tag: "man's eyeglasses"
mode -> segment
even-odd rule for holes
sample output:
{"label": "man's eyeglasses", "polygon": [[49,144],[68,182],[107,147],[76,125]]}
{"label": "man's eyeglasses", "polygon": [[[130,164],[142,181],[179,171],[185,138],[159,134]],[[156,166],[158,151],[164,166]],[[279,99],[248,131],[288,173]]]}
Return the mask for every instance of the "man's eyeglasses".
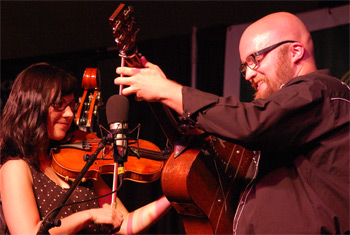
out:
{"label": "man's eyeglasses", "polygon": [[69,103],[68,103],[64,100],[62,100],[56,103],[52,103],[51,105],[54,109],[56,111],[64,111],[67,107],[68,105],[74,113],[74,111],[75,111],[77,107],[77,103],[74,101],[76,100],[74,100]]}
{"label": "man's eyeglasses", "polygon": [[258,56],[262,55],[274,49],[283,44],[288,43],[293,43],[297,41],[286,40],[288,41],[283,41],[276,44],[270,46],[252,54],[247,57],[245,63],[241,64],[240,69],[241,74],[245,77],[247,66],[251,69],[255,69],[259,64],[258,65],[259,60]]}

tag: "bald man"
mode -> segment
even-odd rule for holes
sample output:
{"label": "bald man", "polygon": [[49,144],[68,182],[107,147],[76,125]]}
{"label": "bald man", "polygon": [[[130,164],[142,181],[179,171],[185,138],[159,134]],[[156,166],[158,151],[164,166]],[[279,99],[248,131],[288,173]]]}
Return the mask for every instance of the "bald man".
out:
{"label": "bald man", "polygon": [[349,87],[338,79],[330,76],[328,70],[317,70],[315,62],[313,43],[310,33],[300,19],[290,13],[278,12],[267,16],[250,25],[242,35],[239,46],[240,57],[242,62],[240,70],[245,79],[250,82],[256,92],[254,101],[247,103],[240,102],[236,96],[221,97],[181,85],[168,79],[159,67],[142,58],[144,69],[130,68],[117,68],[117,73],[131,77],[117,77],[114,84],[129,86],[122,91],[124,95],[136,94],[137,99],[141,100],[162,102],[184,117],[193,119],[199,127],[208,133],[230,140],[251,150],[259,151],[257,174],[253,185],[244,192],[240,205],[237,209],[234,220],[233,233],[242,234],[322,234],[327,233],[336,234],[349,232],[349,152],[350,96]]}

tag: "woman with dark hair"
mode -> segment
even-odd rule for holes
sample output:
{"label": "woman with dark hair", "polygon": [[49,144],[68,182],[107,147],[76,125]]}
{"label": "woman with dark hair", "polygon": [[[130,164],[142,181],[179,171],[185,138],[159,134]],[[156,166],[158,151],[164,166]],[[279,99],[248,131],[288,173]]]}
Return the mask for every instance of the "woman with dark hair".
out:
{"label": "woman with dark hair", "polygon": [[[74,117],[76,80],[71,74],[45,63],[31,65],[17,76],[1,117],[1,135],[0,146],[1,150],[0,189],[3,213],[7,225],[11,234],[37,234],[43,219],[50,211],[56,207],[67,190],[70,186],[68,182],[54,172],[51,165],[50,147],[54,144],[63,141],[67,141],[68,134],[73,132],[72,122]],[[167,212],[170,207],[169,201],[164,196],[156,201],[129,213],[120,200],[117,198],[117,209],[113,209],[110,205],[106,205],[106,198],[63,207],[57,217],[61,220],[61,225],[49,230],[50,234],[97,233],[109,233],[114,230],[120,233],[137,233],[145,229]],[[68,200],[67,203],[94,198],[111,191],[101,178],[95,181],[89,180],[79,185]]]}

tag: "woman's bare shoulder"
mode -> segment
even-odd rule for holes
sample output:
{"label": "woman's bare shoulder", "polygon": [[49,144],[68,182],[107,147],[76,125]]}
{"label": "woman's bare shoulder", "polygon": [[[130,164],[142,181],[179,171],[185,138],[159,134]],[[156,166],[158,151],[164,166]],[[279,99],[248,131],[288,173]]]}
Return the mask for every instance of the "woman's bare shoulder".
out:
{"label": "woman's bare shoulder", "polygon": [[14,160],[9,160],[4,164],[1,166],[1,170],[5,170],[10,168],[10,169],[14,168],[29,169],[29,166],[27,162],[22,159],[12,159]]}
{"label": "woman's bare shoulder", "polygon": [[22,159],[17,159],[13,160],[10,160],[3,164],[0,169],[0,176],[3,180],[4,176],[5,178],[10,177],[15,177],[17,178],[21,176],[30,174],[30,169],[28,163]]}

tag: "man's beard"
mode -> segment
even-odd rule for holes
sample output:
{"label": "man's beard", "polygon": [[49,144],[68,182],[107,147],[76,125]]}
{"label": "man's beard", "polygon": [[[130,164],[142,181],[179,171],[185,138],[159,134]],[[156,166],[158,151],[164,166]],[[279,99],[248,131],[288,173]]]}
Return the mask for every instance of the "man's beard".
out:
{"label": "man's beard", "polygon": [[266,88],[265,89],[257,90],[254,96],[256,97],[254,97],[255,101],[257,99],[263,99],[274,93],[274,91],[271,86],[269,81],[270,79],[265,76],[260,80],[262,81],[266,84]]}
{"label": "man's beard", "polygon": [[284,51],[280,51],[278,61],[276,65],[277,67],[276,73],[273,78],[270,78],[266,76],[262,76],[264,77],[258,79],[258,80],[263,82],[267,85],[265,89],[257,90],[255,94],[255,100],[258,99],[263,99],[269,96],[279,90],[283,84],[284,84],[288,81],[293,77],[293,72],[289,62],[286,55],[285,55]]}

